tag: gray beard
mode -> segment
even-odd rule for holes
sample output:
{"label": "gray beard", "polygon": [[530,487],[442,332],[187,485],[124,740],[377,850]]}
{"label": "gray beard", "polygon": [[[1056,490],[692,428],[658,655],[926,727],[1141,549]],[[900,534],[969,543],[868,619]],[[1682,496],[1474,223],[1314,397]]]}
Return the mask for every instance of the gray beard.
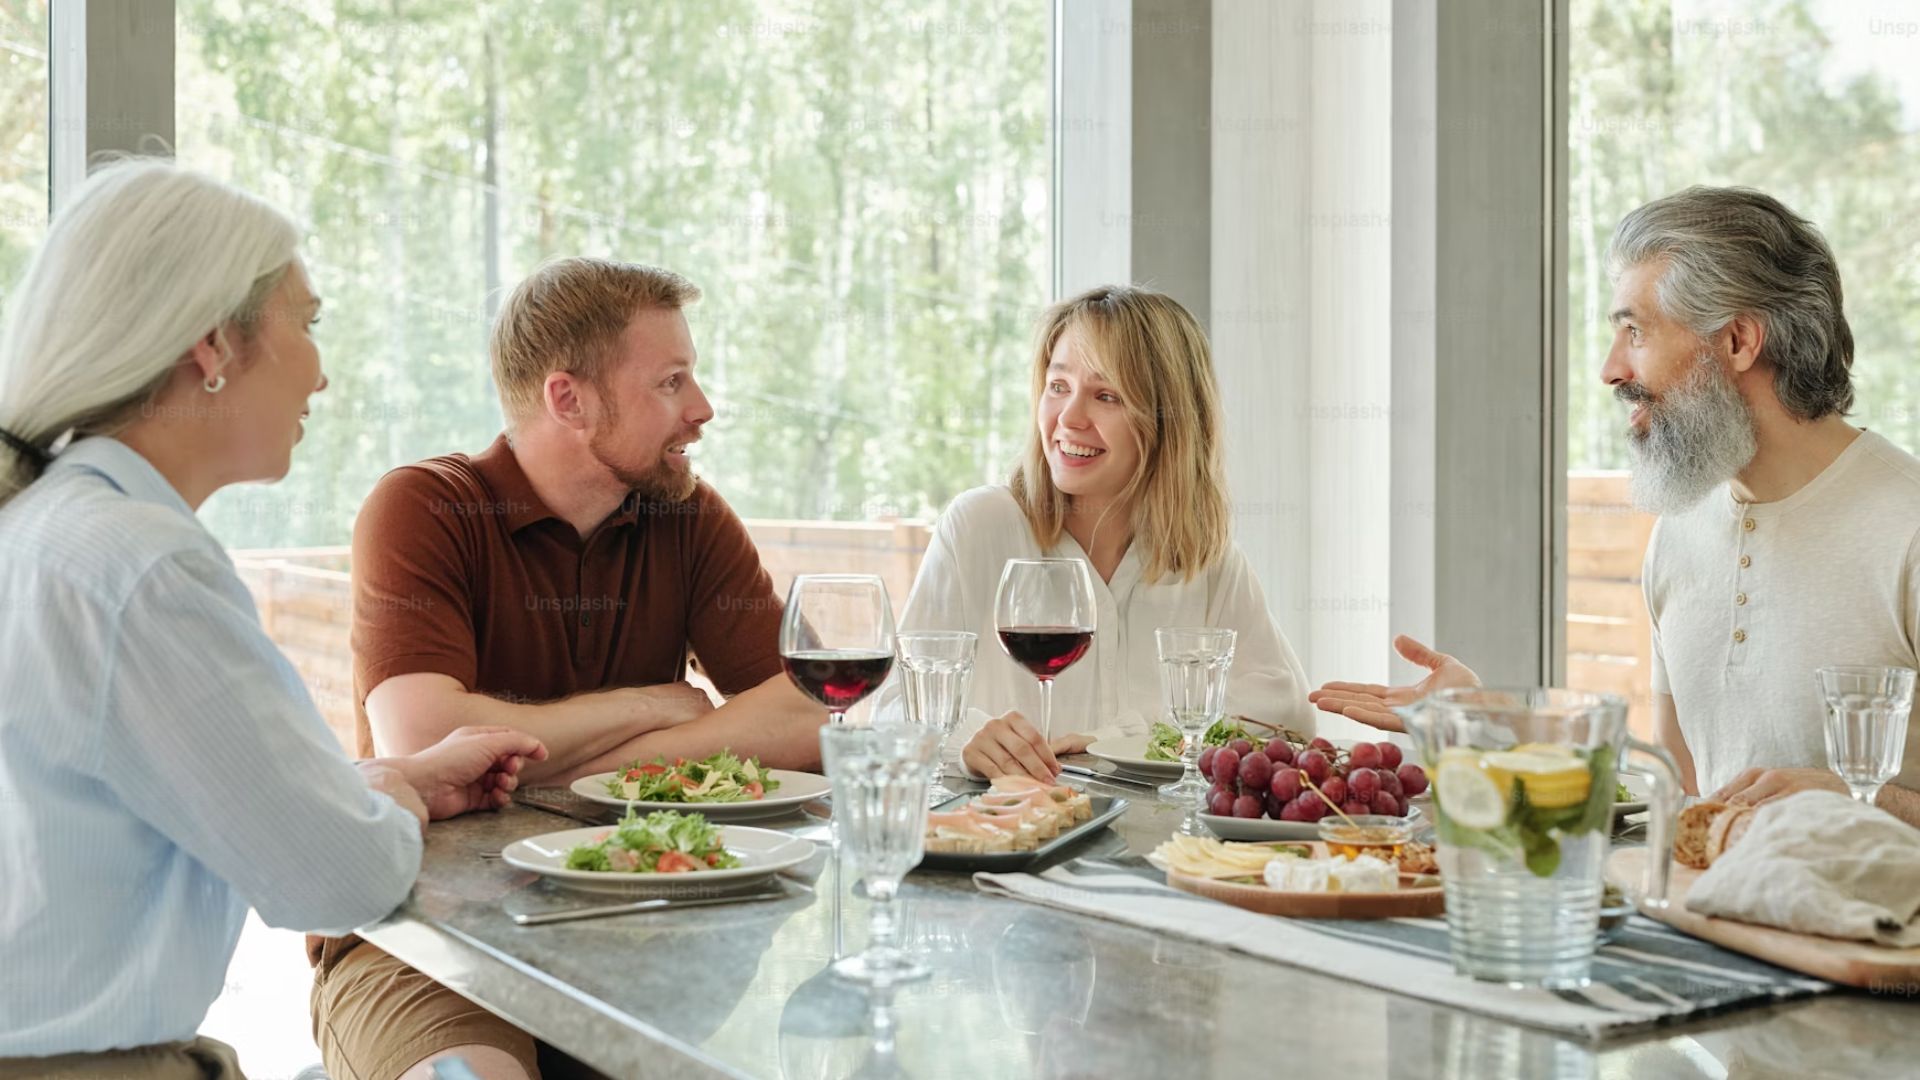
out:
{"label": "gray beard", "polygon": [[1758,449],[1751,410],[1711,356],[1701,355],[1684,382],[1650,405],[1647,432],[1630,434],[1629,447],[1634,462],[1630,484],[1631,500],[1638,509],[1659,515],[1689,510],[1752,461]]}

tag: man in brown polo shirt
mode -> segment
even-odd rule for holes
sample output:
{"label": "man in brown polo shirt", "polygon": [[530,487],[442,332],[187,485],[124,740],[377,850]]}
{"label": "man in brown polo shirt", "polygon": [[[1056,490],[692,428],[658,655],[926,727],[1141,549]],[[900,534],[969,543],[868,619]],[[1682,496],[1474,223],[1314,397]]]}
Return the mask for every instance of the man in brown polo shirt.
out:
{"label": "man in brown polo shirt", "polygon": [[[563,781],[646,756],[702,757],[726,748],[778,767],[815,768],[822,713],[781,674],[777,643],[781,606],[744,526],[717,493],[693,476],[685,452],[714,413],[693,377],[695,352],[681,308],[700,294],[690,282],[665,270],[592,259],[565,259],[539,269],[508,297],[494,329],[490,354],[509,430],[479,455],[452,454],[395,470],[379,481],[357,516],[353,546],[355,683],[362,753],[410,753],[460,725],[499,724],[524,730],[546,743],[548,760],[523,768],[523,782]],[[432,1060],[457,1053],[489,1079],[540,1076],[533,1039],[369,944],[350,938],[309,943],[317,968],[312,1002],[316,1037],[331,1075],[375,1080],[426,1075]],[[690,650],[728,701],[717,709],[684,679]]]}

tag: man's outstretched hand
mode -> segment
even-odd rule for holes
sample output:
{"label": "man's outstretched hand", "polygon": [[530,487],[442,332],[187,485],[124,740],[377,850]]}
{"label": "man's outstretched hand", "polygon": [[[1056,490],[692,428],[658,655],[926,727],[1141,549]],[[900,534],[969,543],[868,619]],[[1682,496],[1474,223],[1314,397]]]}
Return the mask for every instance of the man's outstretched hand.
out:
{"label": "man's outstretched hand", "polygon": [[1394,647],[1407,660],[1429,671],[1428,676],[1412,686],[1389,687],[1378,684],[1330,682],[1309,694],[1309,702],[1324,712],[1343,716],[1387,731],[1404,731],[1404,725],[1393,709],[1410,705],[1439,690],[1480,685],[1479,677],[1468,667],[1450,655],[1438,652],[1405,634],[1394,639]]}

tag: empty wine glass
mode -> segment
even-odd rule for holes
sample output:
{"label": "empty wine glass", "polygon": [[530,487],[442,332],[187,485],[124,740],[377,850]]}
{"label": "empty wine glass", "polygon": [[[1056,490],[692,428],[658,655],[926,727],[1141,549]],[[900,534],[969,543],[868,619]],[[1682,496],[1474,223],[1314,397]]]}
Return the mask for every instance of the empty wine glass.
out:
{"label": "empty wine glass", "polygon": [[1008,656],[1034,674],[1039,681],[1041,705],[1038,727],[1044,739],[1051,740],[1052,681],[1089,651],[1096,625],[1092,578],[1085,560],[1069,558],[1008,559],[999,584],[995,600],[996,631]]}
{"label": "empty wine glass", "polygon": [[1819,668],[1816,674],[1826,706],[1825,741],[1830,768],[1844,781],[1855,799],[1872,806],[1880,789],[1901,771],[1916,673],[1908,668],[1867,666],[1836,666]]}
{"label": "empty wine glass", "polygon": [[1159,628],[1155,630],[1164,706],[1168,720],[1183,734],[1183,774],[1180,780],[1157,789],[1163,797],[1197,807],[1209,787],[1199,773],[1197,765],[1203,737],[1208,728],[1224,716],[1228,672],[1234,657],[1237,634],[1233,629],[1211,628]]}
{"label": "empty wine glass", "polygon": [[897,923],[893,905],[902,877],[923,858],[933,758],[940,739],[937,731],[913,725],[883,723],[868,727],[826,726],[820,734],[825,773],[832,784],[833,841],[840,857],[863,884],[870,903],[869,937],[865,951],[835,962],[834,970],[843,977],[863,983],[892,983],[925,977],[929,969],[897,945]]}
{"label": "empty wine glass", "polygon": [[912,631],[896,636],[898,659],[904,683],[903,698],[908,720],[937,732],[939,737],[931,799],[936,804],[952,796],[939,780],[945,761],[946,743],[965,711],[977,646],[977,635],[964,631]]}
{"label": "empty wine glass", "polygon": [[798,575],[790,586],[780,633],[780,647],[785,673],[805,694],[827,707],[831,724],[843,722],[846,712],[884,684],[894,662],[894,621],[883,580],[873,575]]}

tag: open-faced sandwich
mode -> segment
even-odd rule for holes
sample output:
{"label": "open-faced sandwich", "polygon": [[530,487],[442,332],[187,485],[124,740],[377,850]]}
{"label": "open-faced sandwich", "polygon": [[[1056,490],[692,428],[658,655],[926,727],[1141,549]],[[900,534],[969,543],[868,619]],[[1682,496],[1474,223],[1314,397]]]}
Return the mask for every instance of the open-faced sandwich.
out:
{"label": "open-faced sandwich", "polygon": [[1089,796],[1064,785],[1052,785],[1026,777],[1004,776],[993,781],[992,788],[962,805],[929,814],[925,847],[928,853],[981,854],[1031,850],[1093,816]]}

